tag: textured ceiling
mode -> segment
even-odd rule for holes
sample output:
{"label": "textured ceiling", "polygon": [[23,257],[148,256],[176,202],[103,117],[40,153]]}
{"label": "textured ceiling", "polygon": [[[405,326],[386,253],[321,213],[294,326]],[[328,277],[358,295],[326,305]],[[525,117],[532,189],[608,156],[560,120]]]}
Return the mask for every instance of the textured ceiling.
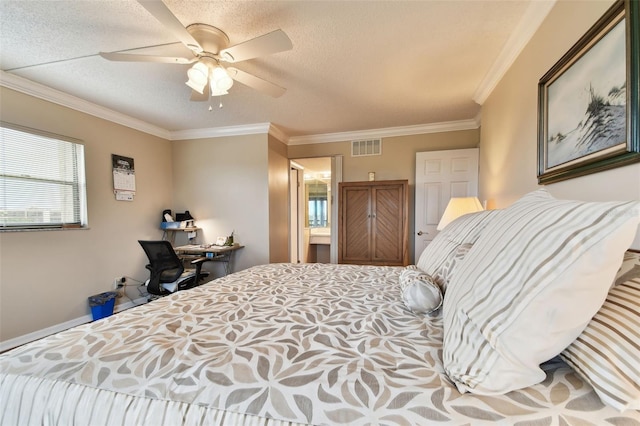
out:
{"label": "textured ceiling", "polygon": [[135,118],[171,132],[272,122],[289,136],[312,135],[418,125],[475,119],[481,107],[472,99],[513,33],[522,27],[530,1],[202,1],[164,0],[167,6],[185,26],[197,22],[211,24],[225,31],[233,45],[280,28],[293,42],[293,50],[238,63],[238,68],[287,88],[285,95],[275,99],[237,83],[222,98],[223,108],[218,108],[218,100],[209,103],[189,102],[190,90],[185,84],[188,65],[110,62],[97,55],[101,51],[118,51],[169,43],[162,48],[138,49],[134,53],[188,55],[189,51],[136,1],[66,1],[0,0],[0,68],[5,71]]}

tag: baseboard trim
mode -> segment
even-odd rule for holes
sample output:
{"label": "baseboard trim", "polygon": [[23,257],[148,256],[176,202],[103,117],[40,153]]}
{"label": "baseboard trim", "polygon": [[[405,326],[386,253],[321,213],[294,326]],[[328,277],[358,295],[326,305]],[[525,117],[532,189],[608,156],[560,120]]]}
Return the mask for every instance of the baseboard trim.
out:
{"label": "baseboard trim", "polygon": [[[8,340],[0,342],[0,353],[28,343],[71,328],[80,325],[91,322],[93,319],[92,315],[88,314],[81,317],[58,324]],[[146,297],[142,297],[123,303],[119,303],[114,310],[114,314],[148,302]]]}

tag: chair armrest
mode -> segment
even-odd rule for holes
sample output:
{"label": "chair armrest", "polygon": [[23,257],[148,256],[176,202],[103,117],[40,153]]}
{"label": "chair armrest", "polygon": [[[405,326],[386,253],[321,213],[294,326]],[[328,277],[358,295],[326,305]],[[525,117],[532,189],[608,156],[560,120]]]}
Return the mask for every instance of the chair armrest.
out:
{"label": "chair armrest", "polygon": [[192,261],[191,260],[191,264],[196,266],[200,265],[200,267],[202,263],[212,260],[211,258],[204,257],[200,257],[196,259]]}
{"label": "chair armrest", "polygon": [[214,260],[211,258],[204,257],[200,257],[190,262],[192,263],[191,264],[195,266],[196,270],[195,278],[195,282],[194,284],[195,286],[199,285],[199,284],[201,273],[203,263]]}

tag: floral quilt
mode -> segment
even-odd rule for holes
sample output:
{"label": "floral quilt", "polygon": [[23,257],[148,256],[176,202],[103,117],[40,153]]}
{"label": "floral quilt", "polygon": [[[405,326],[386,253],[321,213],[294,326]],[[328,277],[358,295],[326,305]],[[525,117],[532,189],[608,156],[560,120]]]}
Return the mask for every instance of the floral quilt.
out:
{"label": "floral quilt", "polygon": [[0,355],[0,424],[44,423],[44,418],[66,423],[105,424],[168,424],[172,423],[366,425],[372,424],[401,425],[494,423],[499,424],[640,425],[640,412],[620,413],[601,403],[593,390],[562,362],[548,363],[546,380],[538,385],[499,396],[461,395],[446,377],[441,363],[442,319],[413,314],[402,303],[398,280],[402,267],[311,264],[271,264],[251,268],[86,325],[80,326],[32,343]]}

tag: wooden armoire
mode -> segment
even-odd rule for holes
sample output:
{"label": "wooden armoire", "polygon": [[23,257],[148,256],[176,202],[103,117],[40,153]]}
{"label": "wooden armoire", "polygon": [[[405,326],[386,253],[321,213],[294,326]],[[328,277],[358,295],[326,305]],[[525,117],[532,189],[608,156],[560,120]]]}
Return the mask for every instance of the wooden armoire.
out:
{"label": "wooden armoire", "polygon": [[381,265],[407,265],[409,260],[408,251],[408,180],[394,180],[390,181],[345,182],[339,184],[338,261],[339,263]]}

